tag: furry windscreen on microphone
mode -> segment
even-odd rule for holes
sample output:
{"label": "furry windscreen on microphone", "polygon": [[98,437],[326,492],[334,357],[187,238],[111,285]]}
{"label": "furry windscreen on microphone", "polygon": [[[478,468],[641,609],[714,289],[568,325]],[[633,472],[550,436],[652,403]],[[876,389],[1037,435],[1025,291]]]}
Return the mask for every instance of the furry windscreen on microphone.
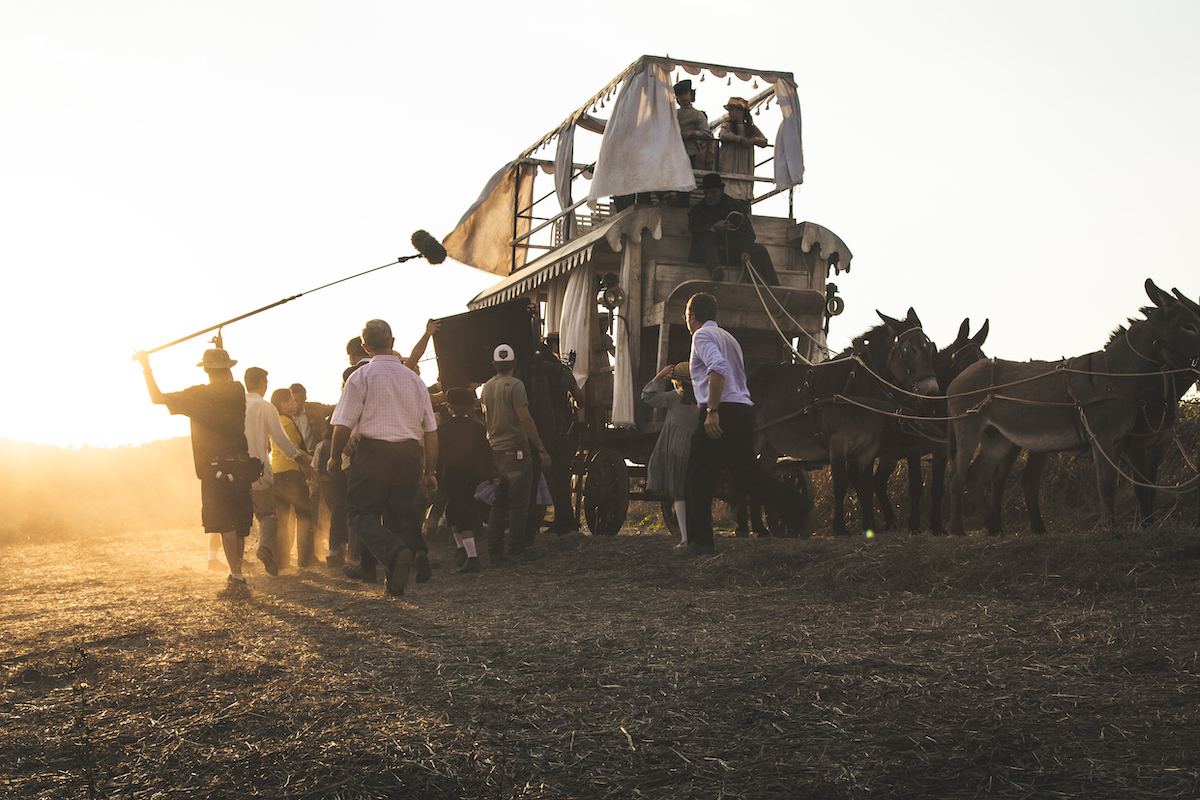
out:
{"label": "furry windscreen on microphone", "polygon": [[444,262],[447,256],[447,252],[441,243],[433,236],[424,230],[418,230],[412,234],[411,241],[414,248],[431,264],[439,264]]}

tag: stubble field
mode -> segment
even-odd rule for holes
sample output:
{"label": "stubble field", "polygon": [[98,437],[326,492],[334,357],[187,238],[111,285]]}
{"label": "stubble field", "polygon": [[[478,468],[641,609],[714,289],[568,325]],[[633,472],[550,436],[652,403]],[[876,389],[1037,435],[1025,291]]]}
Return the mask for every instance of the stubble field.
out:
{"label": "stubble field", "polygon": [[1193,530],[1124,531],[1117,539],[1091,532],[952,539],[891,534],[871,538],[790,540],[719,537],[716,557],[681,559],[664,533],[629,527],[618,537],[540,543],[548,556],[533,566],[454,576],[446,549],[436,551],[434,578],[398,599],[319,567],[269,578],[251,564],[249,601],[217,600],[225,575],[206,571],[206,538],[195,528],[131,534],[105,533],[55,543],[13,542],[0,547],[0,796],[19,798],[393,798],[1053,798],[1200,797],[1199,539]]}

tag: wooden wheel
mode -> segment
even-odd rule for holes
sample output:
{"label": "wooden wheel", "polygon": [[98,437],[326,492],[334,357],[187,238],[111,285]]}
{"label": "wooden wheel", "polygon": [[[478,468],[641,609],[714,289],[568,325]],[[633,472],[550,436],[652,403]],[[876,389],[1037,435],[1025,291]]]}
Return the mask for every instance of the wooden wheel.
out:
{"label": "wooden wheel", "polygon": [[595,453],[588,463],[583,482],[583,510],[588,527],[593,535],[609,536],[617,534],[624,523],[628,512],[630,483],[628,471],[623,458],[616,450],[604,449]]}
{"label": "wooden wheel", "polygon": [[[776,476],[785,484],[811,499],[814,497],[815,489],[809,473],[806,469],[798,467],[780,469]],[[784,525],[780,519],[773,514],[764,510],[764,519],[768,532],[773,536],[794,538],[799,536],[800,531],[792,527]]]}
{"label": "wooden wheel", "polygon": [[661,511],[666,528],[674,535],[678,537],[681,533],[679,522],[675,511],[674,500],[670,499],[665,499],[661,501]]}

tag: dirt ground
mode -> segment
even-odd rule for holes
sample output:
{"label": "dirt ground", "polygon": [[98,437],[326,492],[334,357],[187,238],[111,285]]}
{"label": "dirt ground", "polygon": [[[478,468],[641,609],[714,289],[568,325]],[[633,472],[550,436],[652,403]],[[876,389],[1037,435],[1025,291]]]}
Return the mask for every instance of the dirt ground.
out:
{"label": "dirt ground", "polygon": [[206,571],[206,540],[196,528],[0,547],[0,676],[0,796],[18,798],[386,798],[1152,798],[1200,796],[1200,631],[1197,624],[1200,542],[1195,531],[1129,532],[1116,540],[1093,533],[954,539],[902,535],[797,541],[720,536],[716,557],[682,559],[662,532],[628,529],[616,537],[540,543],[548,556],[534,566],[452,575],[447,552],[437,553],[433,580],[396,599],[320,567],[268,577],[252,562],[248,602],[217,600],[225,574]]}

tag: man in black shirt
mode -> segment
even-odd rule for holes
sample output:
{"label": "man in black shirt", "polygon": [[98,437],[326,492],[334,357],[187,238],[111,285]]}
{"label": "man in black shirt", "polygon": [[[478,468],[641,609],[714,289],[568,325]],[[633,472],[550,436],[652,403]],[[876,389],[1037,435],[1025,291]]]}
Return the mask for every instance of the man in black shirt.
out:
{"label": "man in black shirt", "polygon": [[164,393],[159,389],[149,364],[149,354],[143,351],[136,356],[143,368],[146,385],[152,402],[166,406],[172,414],[189,416],[195,473],[201,482],[202,520],[206,533],[219,533],[230,570],[225,593],[230,596],[246,595],[248,591],[241,569],[245,542],[251,527],[253,516],[251,484],[261,474],[262,463],[249,457],[245,428],[245,391],[242,385],[234,380],[231,369],[236,363],[223,348],[206,350],[199,365],[208,375],[209,383],[193,386],[178,392]]}

